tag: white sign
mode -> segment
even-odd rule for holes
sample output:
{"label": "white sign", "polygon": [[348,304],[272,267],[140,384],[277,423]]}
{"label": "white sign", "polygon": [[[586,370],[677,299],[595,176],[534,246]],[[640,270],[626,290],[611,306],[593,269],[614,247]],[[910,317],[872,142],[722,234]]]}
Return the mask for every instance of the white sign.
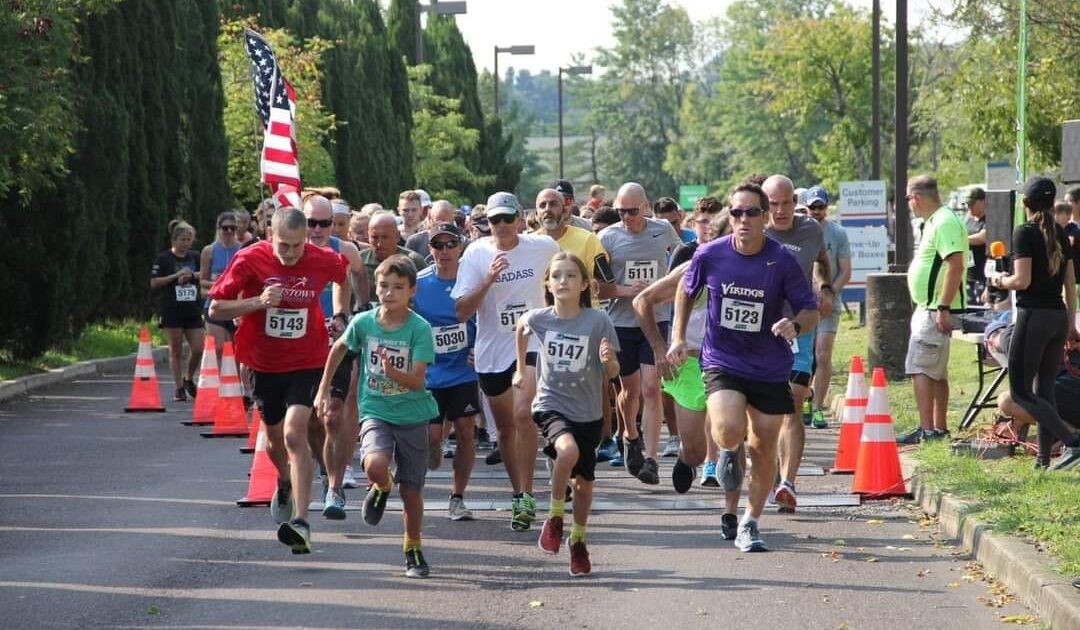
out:
{"label": "white sign", "polygon": [[852,278],[846,288],[865,288],[866,276],[870,273],[878,273],[887,271],[888,265],[888,250],[889,240],[886,228],[882,226],[846,228],[851,248]]}
{"label": "white sign", "polygon": [[837,205],[841,223],[847,225],[853,223],[876,223],[885,224],[887,212],[886,183],[880,180],[845,182],[840,182],[840,197]]}

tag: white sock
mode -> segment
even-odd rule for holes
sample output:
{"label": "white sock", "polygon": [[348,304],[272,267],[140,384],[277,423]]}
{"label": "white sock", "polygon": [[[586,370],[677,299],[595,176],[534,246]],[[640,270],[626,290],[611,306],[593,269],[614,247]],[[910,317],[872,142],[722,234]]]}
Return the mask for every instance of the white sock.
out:
{"label": "white sock", "polygon": [[749,511],[744,513],[744,514],[740,522],[740,527],[744,526],[751,523],[756,524],[758,520],[750,515]]}

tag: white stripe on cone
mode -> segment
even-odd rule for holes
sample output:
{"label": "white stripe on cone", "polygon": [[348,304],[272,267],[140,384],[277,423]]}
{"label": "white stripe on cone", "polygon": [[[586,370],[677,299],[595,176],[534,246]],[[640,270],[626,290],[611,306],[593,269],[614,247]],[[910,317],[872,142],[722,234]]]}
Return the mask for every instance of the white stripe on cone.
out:
{"label": "white stripe on cone", "polygon": [[892,443],[895,439],[895,435],[892,423],[869,422],[863,424],[863,428],[861,438],[861,442],[881,442]]}
{"label": "white stripe on cone", "polygon": [[241,387],[238,382],[231,382],[227,383],[222,383],[219,390],[219,396],[222,398],[228,398],[239,397],[243,396]]}

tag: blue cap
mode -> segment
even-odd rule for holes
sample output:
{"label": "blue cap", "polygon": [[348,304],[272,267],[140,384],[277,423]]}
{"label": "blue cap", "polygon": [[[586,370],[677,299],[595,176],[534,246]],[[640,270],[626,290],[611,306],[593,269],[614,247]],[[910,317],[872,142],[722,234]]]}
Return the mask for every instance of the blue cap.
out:
{"label": "blue cap", "polygon": [[825,189],[820,186],[813,186],[805,191],[803,198],[803,203],[808,207],[812,206],[816,201],[827,205],[829,204],[829,198]]}

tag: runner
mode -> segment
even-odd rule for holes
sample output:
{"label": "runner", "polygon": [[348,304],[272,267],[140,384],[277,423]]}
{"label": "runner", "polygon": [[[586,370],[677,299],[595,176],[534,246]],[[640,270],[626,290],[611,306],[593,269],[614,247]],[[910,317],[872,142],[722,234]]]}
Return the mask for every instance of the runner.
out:
{"label": "runner", "polygon": [[[421,533],[424,505],[422,492],[426,476],[429,421],[439,413],[435,400],[425,387],[425,372],[435,355],[432,327],[408,307],[416,294],[416,269],[405,256],[392,256],[379,265],[376,276],[380,305],[355,317],[329,353],[316,396],[316,404],[322,413],[330,412],[332,380],[342,360],[349,351],[363,356],[360,393],[362,462],[370,483],[362,510],[363,521],[373,527],[381,521],[394,482],[398,483],[403,505],[405,576],[411,578],[427,578],[430,570],[422,551]],[[391,472],[391,459],[397,473]]]}
{"label": "runner", "polygon": [[352,212],[350,206],[344,200],[336,199],[332,201],[333,235],[339,239],[347,241],[351,240],[350,231],[350,224]]}
{"label": "runner", "polygon": [[[628,472],[646,484],[655,485],[659,483],[657,459],[661,418],[660,384],[652,350],[640,328],[631,303],[634,296],[667,273],[669,252],[682,242],[669,223],[644,216],[650,206],[645,191],[638,183],[626,183],[619,190],[614,203],[622,221],[603,230],[599,236],[611,259],[612,268],[619,284],[610,314],[619,336],[620,377],[622,388],[617,400],[624,426],[625,467]],[[671,310],[667,307],[658,307],[656,311],[656,319],[663,335],[667,335]],[[642,423],[645,434],[644,447],[636,423],[642,396],[644,400]]]}
{"label": "runner", "polygon": [[[196,395],[197,389],[193,377],[201,362],[204,336],[201,309],[198,302],[199,284],[197,277],[200,267],[200,257],[190,250],[195,238],[195,229],[184,220],[176,219],[168,224],[171,247],[159,255],[151,270],[150,289],[159,292],[159,327],[165,331],[169,348],[169,364],[175,387],[173,401],[184,401]],[[186,370],[182,370],[182,346],[186,338],[189,348],[189,358]]]}
{"label": "runner", "polygon": [[224,342],[233,340],[235,326],[232,320],[215,321],[209,318],[208,311],[210,301],[208,293],[214,282],[224,271],[228,264],[241,246],[237,239],[238,222],[234,211],[227,211],[218,215],[216,222],[217,228],[217,237],[213,243],[204,247],[200,257],[200,286],[205,297],[204,310],[206,329],[214,339],[218,365],[220,365]]}
{"label": "runner", "polygon": [[418,270],[425,268],[427,264],[418,254],[399,245],[400,235],[395,216],[390,211],[376,211],[370,219],[368,229],[368,240],[370,247],[361,251],[361,257],[367,270],[369,290],[369,306],[373,308],[378,305],[378,298],[375,283],[375,270],[383,261],[396,254],[406,255]]}
{"label": "runner", "polygon": [[[701,362],[707,394],[707,410],[710,428],[717,443],[730,454],[734,454],[748,435],[753,468],[748,507],[739,523],[735,546],[741,551],[767,551],[767,547],[760,537],[757,525],[776,471],[777,442],[783,415],[795,411],[788,379],[794,359],[789,344],[804,329],[813,328],[818,318],[814,297],[795,257],[778,242],[765,237],[765,210],[770,200],[760,186],[747,182],[738,185],[729,197],[733,235],[719,238],[699,247],[688,267],[681,288],[676,294],[674,325],[668,360],[680,367],[687,359],[687,328],[694,300],[708,288],[706,330],[701,349]],[[745,460],[728,457],[720,475],[726,488],[741,486]],[[785,302],[797,313],[793,320],[782,315]]]}
{"label": "runner", "polygon": [[[816,275],[818,290],[818,308],[823,318],[831,315],[834,296],[831,285],[831,272],[822,227],[810,217],[794,214],[795,201],[794,187],[790,179],[782,175],[772,175],[761,185],[768,197],[769,209],[766,235],[782,244],[784,248],[794,254],[808,283]],[[790,376],[795,409],[792,414],[785,416],[780,434],[780,477],[774,493],[776,502],[784,512],[794,511],[797,503],[795,488],[795,481],[805,445],[805,426],[811,425],[811,413],[802,414],[803,405],[810,393],[809,388],[813,366],[815,333],[813,327],[807,327],[792,346],[795,358]],[[784,307],[785,317],[792,317],[792,307]]]}
{"label": "runner", "polygon": [[308,434],[314,395],[328,351],[329,337],[319,305],[320,290],[329,282],[335,282],[334,302],[335,312],[345,312],[349,303],[349,284],[345,282],[348,262],[344,257],[307,242],[307,220],[301,210],[284,207],[273,214],[270,241],[263,241],[242,249],[211,290],[210,316],[217,320],[242,318],[236,334],[238,360],[254,370],[253,394],[266,426],[267,452],[278,473],[278,488],[271,502],[271,515],[278,524],[278,539],[299,554],[310,553],[310,527],[307,519],[313,469]]}
{"label": "runner", "polygon": [[[437,200],[432,205],[427,217],[427,225],[433,225],[441,223],[453,223],[458,211],[448,200]],[[432,253],[429,247],[430,231],[426,225],[424,230],[419,231],[406,239],[405,248],[415,252],[429,264],[432,260]]]}
{"label": "runner", "polygon": [[683,226],[683,210],[674,199],[667,197],[661,197],[653,206],[653,210],[655,218],[669,222],[679,235],[684,244],[693,242],[696,238],[696,232]]}
{"label": "runner", "polygon": [[[416,233],[420,228],[426,216],[426,211],[422,203],[420,191],[414,190],[408,190],[400,193],[398,202],[397,213],[402,220],[400,234],[402,241],[398,244],[404,246],[406,239]],[[430,207],[430,197],[425,204]]]}
{"label": "runner", "polygon": [[593,300],[588,271],[584,262],[565,250],[554,256],[545,274],[545,300],[549,307],[529,311],[518,321],[516,338],[517,368],[514,374],[514,387],[523,391],[532,377],[525,370],[528,337],[532,336],[543,344],[543,358],[539,367],[539,384],[535,385],[536,395],[531,407],[533,420],[556,455],[551,474],[551,497],[549,513],[539,536],[538,545],[543,551],[554,554],[559,551],[562,541],[567,482],[573,477],[575,484],[573,500],[573,523],[569,540],[571,576],[585,576],[592,570],[585,542],[587,521],[592,501],[596,459],[595,451],[601,440],[602,408],[605,403],[604,384],[618,373],[618,339],[609,317],[602,311],[591,308]]}
{"label": "runner", "polygon": [[524,386],[515,392],[511,387],[515,367],[514,332],[518,319],[526,312],[543,304],[543,274],[552,256],[559,251],[558,245],[548,236],[518,234],[523,220],[521,206],[511,193],[499,192],[488,198],[485,212],[494,236],[472,242],[462,257],[457,280],[450,296],[455,300],[458,321],[463,322],[477,314],[477,330],[475,364],[481,390],[488,397],[498,430],[498,445],[513,488],[511,527],[516,531],[527,531],[535,517],[535,500],[532,491],[537,444],[536,428],[532,421],[530,407],[535,391],[535,339],[530,342],[531,349],[526,358]]}
{"label": "runner", "polygon": [[573,185],[569,180],[563,179],[559,179],[552,184],[550,188],[554,190],[562,196],[564,213],[568,218],[568,224],[586,230],[591,230],[591,222],[587,219],[581,217],[574,214],[572,210],[575,204],[575,194]]}
{"label": "runner", "polygon": [[453,484],[448,507],[448,518],[457,521],[473,519],[464,502],[464,495],[474,464],[476,449],[474,423],[480,407],[477,385],[477,376],[470,359],[476,340],[475,317],[459,323],[454,302],[450,295],[457,278],[460,258],[464,249],[463,234],[454,223],[436,223],[428,232],[435,264],[418,273],[415,311],[431,325],[434,331],[435,358],[426,373],[426,384],[437,402],[439,412],[429,427],[428,468],[434,470],[441,464],[444,421],[453,423],[457,446],[453,462]]}

